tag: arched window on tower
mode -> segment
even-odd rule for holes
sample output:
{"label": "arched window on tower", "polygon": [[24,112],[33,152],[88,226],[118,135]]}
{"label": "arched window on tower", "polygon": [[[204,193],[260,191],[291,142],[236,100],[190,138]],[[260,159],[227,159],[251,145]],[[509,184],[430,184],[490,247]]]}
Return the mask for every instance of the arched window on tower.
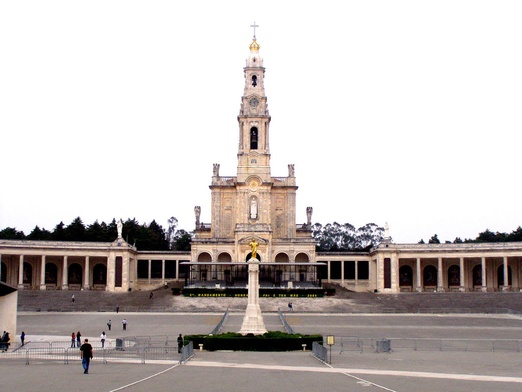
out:
{"label": "arched window on tower", "polygon": [[257,86],[257,77],[258,76],[254,75],[252,77],[252,86],[255,87]]}
{"label": "arched window on tower", "polygon": [[256,127],[252,127],[250,131],[250,149],[255,150],[258,148],[258,130]]}

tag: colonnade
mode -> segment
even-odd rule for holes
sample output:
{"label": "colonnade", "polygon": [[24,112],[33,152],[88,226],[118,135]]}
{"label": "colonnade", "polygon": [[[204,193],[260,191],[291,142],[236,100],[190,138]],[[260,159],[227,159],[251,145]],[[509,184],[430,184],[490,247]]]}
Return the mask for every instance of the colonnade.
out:
{"label": "colonnade", "polygon": [[[447,291],[504,291],[519,290],[521,280],[521,257],[510,257],[506,256],[488,257],[478,257],[422,258],[422,257],[398,259],[398,285],[401,291]],[[383,287],[383,289],[392,289],[392,287]],[[432,273],[436,270],[436,276]]]}

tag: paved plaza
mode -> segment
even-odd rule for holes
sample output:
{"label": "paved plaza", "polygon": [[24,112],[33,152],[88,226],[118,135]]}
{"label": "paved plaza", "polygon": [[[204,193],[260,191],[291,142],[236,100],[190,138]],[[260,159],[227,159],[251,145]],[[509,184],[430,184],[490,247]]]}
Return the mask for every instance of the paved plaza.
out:
{"label": "paved plaza", "polygon": [[[111,361],[104,365],[99,358],[93,361],[89,375],[84,375],[78,358],[67,364],[38,359],[26,366],[24,361],[0,358],[0,375],[2,379],[2,390],[11,391],[157,391],[166,390],[251,391],[405,391],[522,391],[522,353],[515,350],[500,351],[482,350],[470,352],[463,350],[439,351],[393,350],[389,353],[378,353],[374,350],[354,351],[342,351],[342,337],[355,336],[374,341],[381,339],[427,338],[436,339],[495,339],[518,340],[522,338],[522,317],[514,315],[480,315],[356,314],[289,312],[285,308],[286,319],[295,331],[304,334],[316,333],[336,336],[336,343],[331,350],[331,364],[325,364],[313,357],[310,352],[210,352],[196,350],[195,356],[185,364],[181,365],[174,361],[154,361],[127,363]],[[167,335],[173,338],[179,334],[209,333],[220,320],[223,312],[200,311],[171,313],[132,313],[98,312],[64,313],[22,312],[18,314],[18,330],[27,332],[27,341],[70,339],[71,332],[80,330],[84,338],[97,342],[103,329],[110,339],[133,336]],[[234,308],[225,324],[224,331],[238,331],[241,325],[242,313]],[[283,330],[277,312],[262,313],[268,330]],[[214,300],[199,300],[199,306],[206,303],[210,309]],[[128,322],[128,330],[123,332],[121,322],[124,317]],[[108,319],[112,319],[113,327],[110,333],[105,326]]]}

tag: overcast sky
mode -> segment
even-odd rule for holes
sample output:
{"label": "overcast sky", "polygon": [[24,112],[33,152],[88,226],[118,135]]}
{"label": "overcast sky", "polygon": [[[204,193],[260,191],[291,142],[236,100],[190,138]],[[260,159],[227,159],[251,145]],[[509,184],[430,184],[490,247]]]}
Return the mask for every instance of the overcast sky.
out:
{"label": "overcast sky", "polygon": [[210,222],[212,163],[221,163],[221,176],[237,175],[238,116],[244,84],[243,68],[249,51],[254,20],[260,27],[255,31],[266,69],[265,86],[271,117],[272,176],[287,176],[287,163],[296,164],[298,224],[306,222],[306,206],[314,207],[312,222],[390,225],[390,234],[397,243],[414,243],[438,233],[440,241],[475,237],[484,230],[510,232],[522,224],[521,142],[522,114],[522,1],[510,1],[282,1],[130,1],[15,0],[0,2],[0,229],[12,226],[29,234],[35,225],[51,230],[62,220],[66,225],[79,215],[85,224],[135,217],[142,224],[154,219],[166,228],[170,216],[178,218],[180,229],[194,230],[194,206],[201,205],[201,221]]}

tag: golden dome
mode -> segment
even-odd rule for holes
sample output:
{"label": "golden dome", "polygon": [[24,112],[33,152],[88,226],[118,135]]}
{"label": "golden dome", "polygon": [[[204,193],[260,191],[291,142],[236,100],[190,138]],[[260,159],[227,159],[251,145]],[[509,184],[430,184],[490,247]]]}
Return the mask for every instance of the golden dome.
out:
{"label": "golden dome", "polygon": [[257,52],[259,51],[260,47],[260,46],[257,42],[255,38],[254,38],[252,42],[249,47],[250,49],[250,51]]}

